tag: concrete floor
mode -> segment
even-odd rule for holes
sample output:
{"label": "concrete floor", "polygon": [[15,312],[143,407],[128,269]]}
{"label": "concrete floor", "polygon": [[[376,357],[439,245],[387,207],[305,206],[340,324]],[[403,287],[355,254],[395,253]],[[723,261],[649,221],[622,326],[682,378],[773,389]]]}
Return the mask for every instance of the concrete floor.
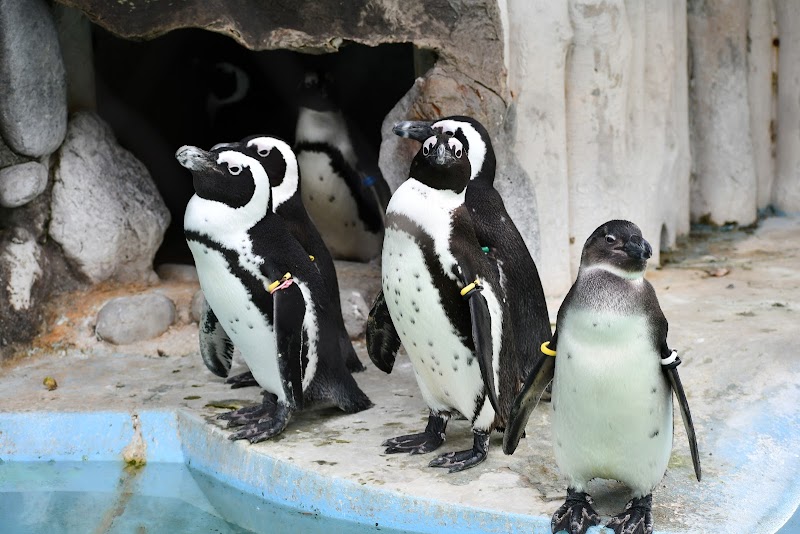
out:
{"label": "concrete floor", "polygon": [[[704,481],[695,481],[680,414],[676,412],[676,435],[669,471],[653,495],[656,530],[666,532],[775,532],[800,503],[800,315],[800,218],[771,218],[754,230],[719,233],[685,243],[663,268],[648,272],[670,324],[669,344],[678,349],[684,362],[680,370],[693,414],[700,445]],[[385,490],[493,510],[547,517],[562,503],[566,487],[554,463],[549,432],[549,404],[537,407],[530,420],[526,435],[514,456],[502,455],[500,434],[493,436],[488,460],[475,468],[453,475],[426,466],[433,454],[421,456],[384,455],[380,443],[387,438],[424,429],[427,413],[407,358],[401,355],[391,376],[383,374],[370,364],[362,342],[356,346],[368,369],[355,377],[376,407],[350,416],[328,408],[297,414],[283,434],[274,440],[250,446],[253,450],[327,476]],[[260,400],[257,388],[232,390],[206,370],[197,352],[197,327],[188,320],[188,305],[196,285],[174,282],[157,286],[176,301],[182,322],[158,339],[120,348],[97,341],[91,332],[95,312],[109,298],[144,288],[107,287],[54,302],[54,327],[30,351],[0,368],[0,412],[31,412],[31,423],[35,425],[36,412],[125,411],[182,409],[206,418],[209,425],[222,426],[213,417],[231,407]],[[600,512],[607,516],[622,509],[629,496],[618,483],[597,481],[591,487]],[[471,435],[465,421],[452,421],[442,452],[471,447]],[[375,271],[367,268],[348,268],[342,277],[342,287],[357,286],[365,279],[374,287]],[[59,388],[49,392],[41,383],[47,375],[56,378]],[[549,298],[552,319],[564,296]]]}

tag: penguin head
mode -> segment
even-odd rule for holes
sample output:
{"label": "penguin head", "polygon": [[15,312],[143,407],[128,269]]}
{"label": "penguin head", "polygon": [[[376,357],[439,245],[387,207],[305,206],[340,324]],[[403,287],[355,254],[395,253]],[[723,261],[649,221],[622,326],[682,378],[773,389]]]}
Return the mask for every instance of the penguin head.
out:
{"label": "penguin head", "polygon": [[303,80],[298,87],[297,97],[300,106],[317,111],[338,111],[338,107],[334,99],[334,82],[333,77],[330,73],[320,70],[310,70],[305,73]]}
{"label": "penguin head", "polygon": [[245,138],[240,142],[245,153],[260,162],[267,174],[272,189],[273,201],[273,210],[277,209],[281,204],[293,196],[299,193],[300,188],[299,171],[296,156],[289,145],[284,141],[278,138],[261,135],[254,135]]}
{"label": "penguin head", "polygon": [[422,183],[434,189],[443,190],[449,190],[459,193],[465,190],[468,183],[471,169],[468,154],[460,140],[438,132],[425,140],[411,164],[410,176]]}
{"label": "penguin head", "polygon": [[459,140],[468,154],[471,167],[470,180],[477,179],[487,180],[491,185],[494,180],[496,161],[491,141],[488,132],[480,122],[470,117],[464,116],[451,116],[434,121],[405,121],[397,123],[393,128],[393,132],[399,136],[423,142],[433,135],[440,133],[453,137]]}
{"label": "penguin head", "polygon": [[[235,144],[221,144],[208,152],[193,146],[182,146],[176,153],[176,158],[181,165],[192,172],[194,189],[198,197],[207,200],[221,203],[235,209],[249,205],[257,196],[267,209],[270,200],[269,183],[266,174],[258,161],[235,149]],[[257,211],[261,207],[253,206]]]}
{"label": "penguin head", "polygon": [[620,220],[613,220],[605,223],[597,228],[587,240],[583,248],[581,259],[581,268],[588,267],[598,267],[627,278],[641,278],[646,268],[647,261],[652,255],[651,245],[643,238],[640,228],[630,221]]}

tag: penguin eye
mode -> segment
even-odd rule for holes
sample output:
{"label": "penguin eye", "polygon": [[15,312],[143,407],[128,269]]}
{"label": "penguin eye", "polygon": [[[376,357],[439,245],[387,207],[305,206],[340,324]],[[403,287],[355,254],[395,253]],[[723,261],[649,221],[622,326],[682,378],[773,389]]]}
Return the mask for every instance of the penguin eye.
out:
{"label": "penguin eye", "polygon": [[448,141],[448,145],[453,151],[454,155],[458,158],[462,157],[463,150],[463,146],[459,140],[455,139],[451,139]]}
{"label": "penguin eye", "polygon": [[435,136],[431,136],[433,137],[428,138],[423,145],[422,149],[423,155],[427,156],[430,152],[431,148],[436,144],[437,140]]}
{"label": "penguin eye", "polygon": [[237,175],[241,173],[242,169],[242,167],[238,165],[232,165],[228,167],[228,172],[233,175]]}
{"label": "penguin eye", "polygon": [[615,242],[616,241],[616,237],[611,234],[609,234],[605,236],[605,238],[606,242],[610,244]]}
{"label": "penguin eye", "polygon": [[265,157],[269,155],[271,151],[271,149],[267,148],[259,148],[257,151],[258,155],[262,157]]}

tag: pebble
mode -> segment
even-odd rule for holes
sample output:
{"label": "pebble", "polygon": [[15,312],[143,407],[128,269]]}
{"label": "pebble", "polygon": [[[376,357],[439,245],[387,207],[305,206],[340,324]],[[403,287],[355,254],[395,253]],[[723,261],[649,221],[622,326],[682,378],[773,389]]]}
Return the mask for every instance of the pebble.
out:
{"label": "pebble", "polygon": [[166,332],[176,319],[176,306],[168,297],[158,293],[149,293],[141,295],[115,298],[107,302],[97,315],[96,334],[99,339],[118,345],[123,345],[154,338]]}

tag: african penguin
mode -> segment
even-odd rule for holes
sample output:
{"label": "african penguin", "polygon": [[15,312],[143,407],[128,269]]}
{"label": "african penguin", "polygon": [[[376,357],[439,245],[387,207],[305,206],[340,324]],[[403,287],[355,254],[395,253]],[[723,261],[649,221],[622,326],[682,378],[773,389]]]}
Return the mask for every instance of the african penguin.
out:
{"label": "african penguin", "polygon": [[[359,388],[346,368],[339,352],[338,331],[327,309],[329,297],[319,270],[287,228],[282,218],[272,212],[270,182],[261,164],[241,151],[225,145],[209,152],[185,145],[176,154],[178,161],[192,172],[195,194],[188,203],[184,219],[185,235],[194,258],[201,286],[211,313],[207,313],[200,331],[201,345],[218,347],[218,365],[208,367],[224,375],[229,370],[232,347],[237,347],[257,382],[267,393],[262,405],[243,408],[220,417],[229,421],[229,426],[244,426],[229,439],[247,439],[254,443],[275,436],[285,428],[293,412],[312,402],[331,403],[350,414],[371,407],[371,402]],[[203,353],[208,365],[213,353]]]}
{"label": "african penguin", "polygon": [[[616,479],[632,490],[632,497],[624,511],[610,519],[606,526],[619,534],[650,534],[654,528],[651,507],[653,490],[665,473],[671,453],[673,433],[673,390],[678,399],[689,439],[697,480],[701,475],[696,440],[688,405],[676,368],[680,361],[667,344],[668,323],[662,312],[652,286],[643,276],[652,250],[636,225],[628,221],[612,220],[598,227],[587,240],[583,248],[578,276],[558,312],[556,332],[541,350],[554,357],[555,375],[552,393],[552,431],[556,462],[568,481],[567,500],[552,517],[552,532],[564,530],[571,534],[581,534],[601,521],[587,492],[587,483],[594,478]],[[543,381],[530,378],[516,399],[504,440],[504,451],[509,454],[514,451],[530,414],[544,386]]]}
{"label": "african penguin", "polygon": [[[261,135],[252,135],[237,143],[220,143],[214,147],[241,147],[247,154],[260,162],[267,173],[272,191],[272,211],[282,217],[291,234],[300,244],[317,265],[324,282],[330,293],[330,313],[340,332],[339,342],[341,353],[349,370],[353,372],[363,371],[364,367],[357,356],[345,327],[341,311],[340,296],[337,276],[333,260],[319,233],[310,218],[301,200],[299,171],[296,158],[288,144],[278,138]],[[256,385],[250,372],[228,378],[233,388]]]}
{"label": "african penguin", "polygon": [[357,130],[352,127],[333,100],[328,80],[314,72],[309,72],[299,93],[300,102],[295,137],[295,147],[302,183],[302,201],[334,258],[367,262],[379,254],[383,235],[383,217],[389,194],[389,188],[377,166],[377,154],[361,142]]}
{"label": "african penguin", "polygon": [[368,350],[374,364],[386,372],[390,372],[400,343],[405,347],[423,397],[430,409],[428,424],[423,433],[395,437],[385,442],[386,453],[425,453],[437,449],[444,441],[447,421],[453,414],[462,414],[471,422],[474,440],[473,449],[445,454],[428,463],[433,467],[446,467],[452,473],[474,466],[486,458],[490,433],[494,428],[504,426],[518,382],[511,369],[513,354],[513,332],[504,295],[496,272],[482,251],[463,200],[471,171],[468,155],[458,139],[439,133],[426,140],[412,162],[409,177],[392,196],[387,211],[387,225],[382,254],[382,292],[368,319]]}
{"label": "african penguin", "polygon": [[474,118],[463,116],[453,116],[434,121],[405,121],[396,124],[393,129],[395,134],[422,142],[430,136],[432,131],[454,136],[461,141],[467,152],[471,167],[470,181],[467,189],[465,202],[473,223],[478,240],[500,273],[500,281],[505,293],[515,295],[508,301],[513,325],[517,355],[518,376],[523,380],[543,356],[539,350],[540,345],[551,338],[551,326],[543,289],[537,268],[519,231],[507,211],[502,198],[494,186],[496,167],[496,159],[490,136],[484,126]]}

